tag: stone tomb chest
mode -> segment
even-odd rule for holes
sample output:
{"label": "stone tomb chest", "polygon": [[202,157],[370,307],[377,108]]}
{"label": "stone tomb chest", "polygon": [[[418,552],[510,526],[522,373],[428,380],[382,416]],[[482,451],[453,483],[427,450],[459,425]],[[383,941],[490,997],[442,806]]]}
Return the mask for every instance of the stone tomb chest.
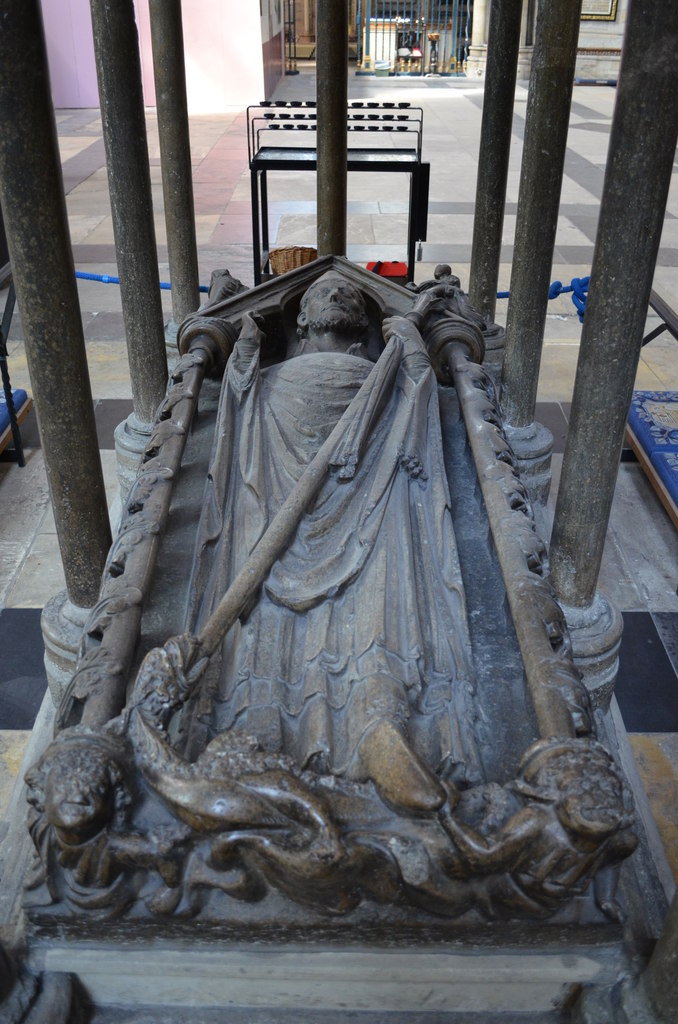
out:
{"label": "stone tomb chest", "polygon": [[403,289],[337,258],[328,257],[249,291],[227,276],[222,295],[182,325],[176,366],[106,566],[99,602],[89,618],[78,668],[60,706],[55,738],[28,776],[30,830],[36,853],[25,896],[35,965],[76,971],[99,1003],[234,1006],[313,1006],[327,1010],[543,1010],[564,1005],[579,984],[611,984],[659,925],[638,889],[657,891],[608,714],[594,713],[571,657],[566,623],[549,586],[547,553],[502,426],[493,371],[501,332],[473,312],[447,267],[419,289]]}

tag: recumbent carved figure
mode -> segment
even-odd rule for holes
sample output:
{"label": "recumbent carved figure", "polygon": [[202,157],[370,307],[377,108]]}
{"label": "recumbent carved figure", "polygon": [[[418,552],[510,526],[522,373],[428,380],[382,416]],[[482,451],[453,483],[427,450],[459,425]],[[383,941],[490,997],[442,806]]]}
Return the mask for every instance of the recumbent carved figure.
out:
{"label": "recumbent carved figure", "polygon": [[[436,285],[416,299],[413,316],[387,318],[382,325],[386,347],[374,365],[367,359],[367,318],[363,296],[341,275],[330,271],[309,287],[299,305],[297,341],[284,361],[262,369],[263,325],[255,313],[246,314],[224,377],[191,584],[187,632],[147,655],[121,715],[99,730],[64,730],[29,775],[32,833],[53,898],[96,913],[120,914],[141,897],[152,914],[200,913],[214,890],[242,900],[260,899],[270,887],[324,910],[345,913],[366,897],[381,903],[411,902],[435,913],[455,916],[474,909],[487,916],[548,915],[598,874],[596,901],[612,917],[621,913],[614,899],[615,866],[635,848],[627,792],[612,759],[591,737],[542,739],[525,752],[516,780],[500,785],[486,781],[480,752],[488,737],[476,697],[464,594],[443,457],[436,375],[418,327],[437,303],[450,304],[450,285]],[[578,733],[591,730],[586,697],[575,677],[566,693]],[[497,416],[484,416],[486,426],[499,434]],[[465,328],[479,335],[476,314]]]}

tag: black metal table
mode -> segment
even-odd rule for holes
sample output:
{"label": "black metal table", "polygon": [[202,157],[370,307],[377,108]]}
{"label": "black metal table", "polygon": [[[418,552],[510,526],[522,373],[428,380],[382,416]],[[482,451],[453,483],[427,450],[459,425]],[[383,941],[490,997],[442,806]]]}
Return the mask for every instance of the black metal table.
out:
{"label": "black metal table", "polygon": [[[406,104],[351,103],[347,115],[347,130],[354,136],[367,133],[402,133],[403,146],[389,147],[349,147],[347,157],[347,172],[405,173],[410,175],[407,251],[408,280],[413,280],[416,244],[426,239],[430,164],[421,161],[421,143],[423,112]],[[297,140],[301,131],[316,132],[315,104],[309,101],[275,102],[248,108],[248,144],[251,179],[254,279],[258,285],[269,261],[268,193],[267,177],[268,171],[317,171],[317,152],[315,146],[288,145],[282,136],[287,132],[294,132]]]}

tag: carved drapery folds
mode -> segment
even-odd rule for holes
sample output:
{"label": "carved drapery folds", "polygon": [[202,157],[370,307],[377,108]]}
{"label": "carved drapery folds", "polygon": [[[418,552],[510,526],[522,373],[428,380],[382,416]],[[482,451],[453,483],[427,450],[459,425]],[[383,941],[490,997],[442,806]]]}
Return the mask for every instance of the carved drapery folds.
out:
{"label": "carved drapery folds", "polygon": [[[27,776],[36,866],[28,885],[34,910],[68,915],[223,919],[230,902],[260,902],[272,891],[326,915],[348,914],[360,905],[415,907],[424,914],[489,918],[547,917],[590,888],[606,916],[621,917],[614,893],[618,865],[635,847],[629,794],[612,757],[596,740],[590,705],[572,661],[565,622],[548,583],[548,560],[501,424],[492,378],[480,365],[489,328],[471,308],[446,267],[416,293],[374,282],[341,259],[329,258],[257,291],[259,315],[250,315],[249,296],[231,287],[229,297],[188,320],[179,337],[182,351],[107,564],[99,601],[86,628],[80,665],[63,703],[55,740]],[[483,769],[483,751],[496,727],[477,700],[463,584],[450,511],[438,408],[438,387],[455,387],[520,647],[537,731],[510,774],[490,779]],[[187,631],[148,653],[130,682],[138,630],[181,456],[204,376],[228,361],[194,563]],[[365,358],[382,323],[386,347],[374,366]],[[283,338],[294,359],[279,360]]]}

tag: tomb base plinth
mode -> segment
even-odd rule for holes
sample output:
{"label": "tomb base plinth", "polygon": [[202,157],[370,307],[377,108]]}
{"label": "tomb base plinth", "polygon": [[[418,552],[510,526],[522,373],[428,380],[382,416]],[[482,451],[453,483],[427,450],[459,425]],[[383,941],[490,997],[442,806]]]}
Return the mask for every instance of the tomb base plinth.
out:
{"label": "tomb base plinth", "polygon": [[[250,295],[237,293],[179,332],[179,359],[111,549],[75,676],[59,709],[57,734],[25,774],[28,804],[15,828],[34,844],[5,876],[23,879],[27,968],[46,977],[75,974],[95,1007],[94,1024],[106,1021],[386,1022],[390,1024],[560,1021],[583,990],[611,991],[648,960],[671,894],[656,835],[615,705],[593,711],[571,656],[565,617],[550,588],[546,550],[497,403],[495,382],[480,362],[486,346],[479,323],[447,273],[414,294],[336,258],[326,257],[263,286],[255,319]],[[379,360],[321,348],[296,357],[301,327],[313,324],[313,344],[326,344],[315,306],[326,301],[335,324],[337,296],[364,326],[359,347]],[[286,468],[301,473],[267,529],[257,503]],[[529,440],[534,463],[548,458],[550,436],[537,430]],[[297,650],[308,671],[300,688],[288,656]],[[294,554],[291,586],[276,580]],[[229,556],[251,551],[236,576]],[[237,336],[225,381],[217,373]],[[412,643],[407,630],[414,621],[423,624]],[[389,649],[385,641],[394,623],[400,630]]]}
{"label": "tomb base plinth", "polygon": [[101,942],[53,945],[48,949],[34,949],[35,967],[54,972],[68,971],[77,962],[78,977],[98,1008],[115,1008],[119,1014],[147,1007],[167,1021],[187,1019],[181,1014],[212,1009],[275,1013],[328,1014],[330,1020],[382,1021],[414,1014],[416,1020],[447,1021],[462,1013],[483,1013],[483,1020],[506,1020],[508,1014],[546,1015],[566,1005],[582,983],[605,986],[615,983],[619,974],[618,951],[613,943],[576,941],[540,949],[536,944],[507,946],[501,949],[430,945],[407,949],[346,946],[279,944],[196,947],[195,941],[123,947]]}

